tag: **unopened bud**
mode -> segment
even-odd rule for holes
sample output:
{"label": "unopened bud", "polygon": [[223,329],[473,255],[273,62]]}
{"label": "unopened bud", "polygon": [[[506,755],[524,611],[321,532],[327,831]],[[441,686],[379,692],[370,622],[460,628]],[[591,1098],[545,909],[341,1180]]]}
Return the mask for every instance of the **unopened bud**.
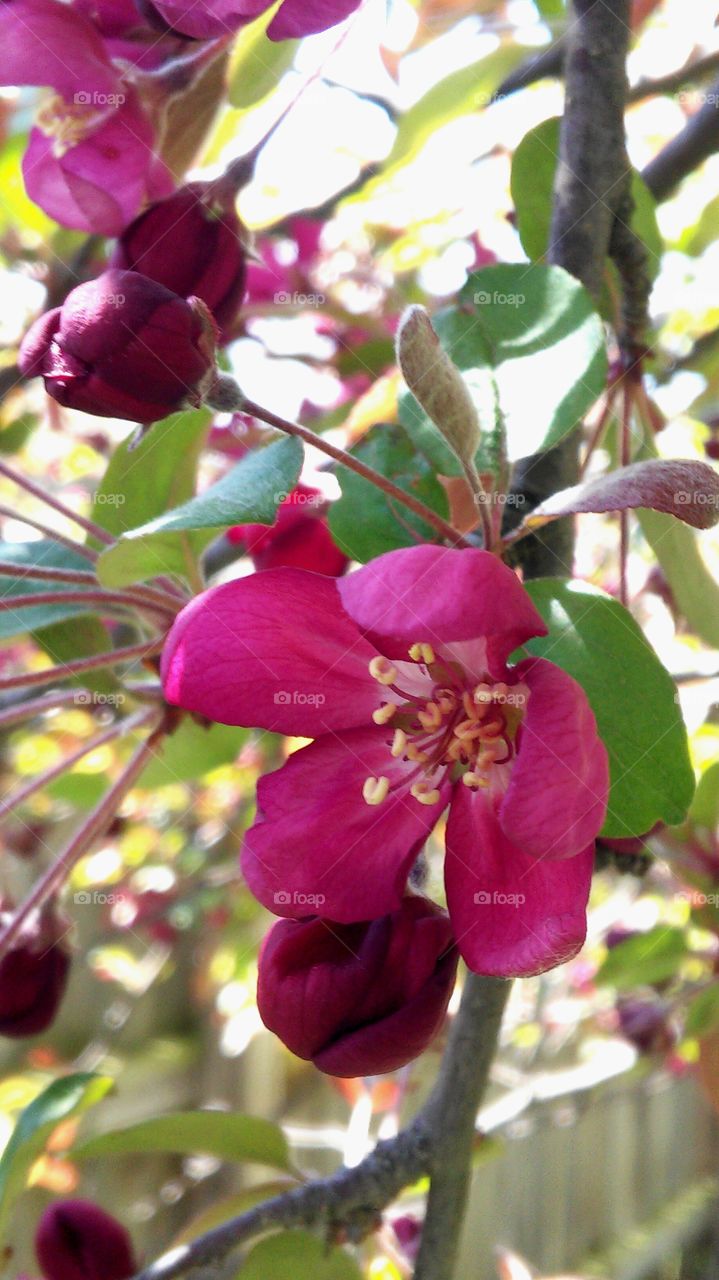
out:
{"label": "unopened bud", "polygon": [[124,1227],[101,1208],[89,1201],[77,1199],[56,1202],[48,1207],[40,1220],[35,1239],[36,1254],[46,1280],[125,1280],[133,1275],[137,1267],[130,1238]]}
{"label": "unopened bud", "polygon": [[480,441],[481,429],[477,411],[464,378],[442,347],[425,309],[415,305],[407,309],[400,322],[396,341],[397,359],[408,387],[463,464],[473,466],[475,454]]}

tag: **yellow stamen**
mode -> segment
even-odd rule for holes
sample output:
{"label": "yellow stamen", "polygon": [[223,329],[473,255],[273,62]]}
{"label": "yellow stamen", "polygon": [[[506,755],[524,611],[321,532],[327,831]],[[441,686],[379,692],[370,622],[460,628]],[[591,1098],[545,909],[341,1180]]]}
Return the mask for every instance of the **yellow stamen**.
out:
{"label": "yellow stamen", "polygon": [[425,710],[418,713],[418,719],[420,723],[425,730],[429,730],[440,727],[442,720],[442,714],[437,703],[431,701],[426,704]]}
{"label": "yellow stamen", "polygon": [[382,776],[378,777],[367,777],[363,785],[363,798],[367,804],[372,806],[381,804],[385,799],[389,790],[389,781],[387,777]]}
{"label": "yellow stamen", "polygon": [[430,756],[425,752],[420,750],[414,743],[410,742],[407,745],[405,754],[407,755],[408,759],[416,763],[426,763]]}
{"label": "yellow stamen", "polygon": [[409,649],[409,655],[412,660],[416,662],[422,662],[427,665],[429,665],[435,662],[435,654],[432,646],[428,643],[414,643]]}
{"label": "yellow stamen", "polygon": [[413,797],[420,803],[426,805],[434,805],[440,800],[440,791],[435,788],[430,788],[429,784],[425,782],[418,782],[413,784],[410,790]]}
{"label": "yellow stamen", "polygon": [[489,784],[489,780],[476,772],[468,771],[463,775],[462,780],[463,784],[469,788],[474,789],[486,788]]}
{"label": "yellow stamen", "polygon": [[391,747],[391,755],[396,758],[401,757],[404,753],[407,746],[407,735],[402,729],[396,729],[394,735]]}
{"label": "yellow stamen", "polygon": [[376,655],[369,663],[369,674],[382,685],[391,685],[397,680],[397,670],[395,666],[391,664],[387,658],[381,655]]}
{"label": "yellow stamen", "polygon": [[372,713],[372,718],[375,724],[379,725],[383,725],[389,722],[394,715],[397,709],[397,704],[393,703],[388,703],[383,705]]}

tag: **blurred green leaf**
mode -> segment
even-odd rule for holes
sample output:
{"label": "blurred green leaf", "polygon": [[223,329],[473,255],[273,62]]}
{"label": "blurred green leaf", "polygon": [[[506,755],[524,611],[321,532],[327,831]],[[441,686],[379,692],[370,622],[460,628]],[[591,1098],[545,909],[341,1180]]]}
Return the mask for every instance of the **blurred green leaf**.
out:
{"label": "blurred green leaf", "polygon": [[703,772],[698,782],[694,797],[689,812],[690,819],[696,824],[707,828],[712,831],[719,827],[719,762],[715,762]]}
{"label": "blurred green leaf", "polygon": [[225,1222],[243,1213],[266,1200],[290,1190],[298,1184],[296,1178],[286,1177],[260,1183],[213,1203],[189,1222],[174,1240],[174,1246],[193,1240]]}
{"label": "blurred green leaf", "polygon": [[714,982],[694,997],[688,1005],[685,1021],[684,1030],[686,1035],[701,1038],[719,1026],[719,982]]}
{"label": "blurred green leaf", "polygon": [[[73,660],[99,653],[108,652],[112,646],[110,636],[106,628],[96,616],[79,616],[70,620],[57,622],[33,632],[34,639],[45,651],[56,665],[62,665]],[[120,685],[117,678],[111,670],[100,670],[95,672],[90,671],[71,678],[71,682],[100,693],[109,693]]]}
{"label": "blurred green leaf", "polygon": [[158,746],[156,755],[137,781],[136,786],[152,790],[167,785],[197,780],[211,770],[235,759],[249,735],[249,730],[218,724],[203,726],[186,716],[172,735],[166,736]]}
{"label": "blurred green leaf", "polygon": [[[0,560],[17,565],[17,577],[0,576],[0,597],[27,596],[29,606],[32,596],[50,591],[64,592],[87,589],[68,583],[23,577],[23,569],[40,567],[87,571],[89,566],[85,558],[59,543],[48,539],[40,539],[30,542],[0,542]],[[0,640],[43,628],[97,608],[73,602],[58,604],[0,609]]]}
{"label": "blurred green leaf", "polygon": [[[340,480],[342,491],[340,500],[331,504],[329,516],[330,529],[335,542],[350,558],[363,562],[394,548],[415,545],[417,541],[433,541],[436,536],[433,529],[413,513],[387,497],[378,487],[348,469],[342,468]],[[424,456],[417,452],[401,426],[380,424],[371,429],[352,450],[352,454],[390,479],[402,489],[416,497],[446,519],[448,515],[447,496]]]}
{"label": "blurred green leaf", "polygon": [[279,7],[279,3],[274,3],[269,9],[253,22],[242,28],[235,42],[230,56],[227,81],[229,102],[235,108],[247,109],[261,103],[275,88],[284,74],[291,66],[300,41],[296,39],[273,41],[265,34]]}
{"label": "blurred green leaf", "polygon": [[289,436],[247,455],[222,478],[199,495],[140,526],[126,531],[115,545],[103,552],[98,561],[98,574],[102,582],[111,586],[123,585],[161,573],[175,573],[191,577],[193,562],[215,534],[234,524],[251,522],[271,525],[282,497],[293,489],[299,477],[303,456],[302,444]]}
{"label": "blurred green leaf", "polygon": [[[485,440],[476,457],[479,470],[497,470],[496,409],[500,410],[506,426],[508,455],[511,460],[551,447],[574,428],[605,388],[607,365],[603,326],[586,289],[559,267],[515,264],[489,267],[471,275],[459,295],[458,306],[434,315],[432,322],[445,350],[463,373],[476,403]],[[405,395],[400,402],[400,419],[415,443],[442,474],[458,475],[458,464],[427,415]]]}
{"label": "blurred green leaf", "polygon": [[329,1248],[321,1238],[304,1231],[287,1231],[264,1240],[253,1248],[237,1274],[237,1280],[298,1280],[361,1280],[362,1273],[353,1258],[344,1250],[337,1248]]}
{"label": "blurred green leaf", "polygon": [[675,977],[679,967],[688,950],[684,933],[681,929],[658,925],[650,930],[620,943],[611,949],[596,975],[596,982],[611,985],[621,991],[635,986],[660,983]]}
{"label": "blurred green leaf", "polygon": [[0,454],[11,454],[17,452],[22,448],[39,424],[40,420],[38,416],[30,413],[24,413],[11,422],[0,430]]}
{"label": "blurred green leaf", "polygon": [[673,681],[648,643],[630,612],[599,590],[581,582],[548,578],[527,582],[527,589],[548,627],[548,636],[531,640],[526,647],[532,655],[544,656],[570,674],[585,690],[609,756],[611,786],[606,820],[601,831],[605,836],[616,838],[642,834],[660,820],[668,824],[680,823],[685,816],[694,791],[694,777],[689,758],[687,739]]}
{"label": "blurred green leaf", "polygon": [[116,450],[93,497],[92,519],[111,534],[117,536],[160,515],[169,508],[184,502],[195,492],[197,465],[212,419],[211,411],[202,409],[177,413],[153,425],[136,446],[131,448],[135,430]]}
{"label": "blurred green leaf", "polygon": [[47,1141],[55,1128],[61,1121],[81,1114],[102,1100],[114,1084],[111,1078],[89,1073],[79,1073],[60,1078],[52,1083],[30,1104],[22,1112],[0,1160],[0,1240],[5,1240],[8,1217],[17,1198],[24,1188],[31,1168],[44,1149]]}
{"label": "blurred green leaf", "polygon": [[207,1110],[203,1111],[172,1113],[93,1138],[72,1150],[73,1159],[81,1159],[163,1152],[182,1155],[207,1154],[228,1161],[250,1161],[293,1172],[288,1145],[282,1130],[271,1121],[227,1111]]}

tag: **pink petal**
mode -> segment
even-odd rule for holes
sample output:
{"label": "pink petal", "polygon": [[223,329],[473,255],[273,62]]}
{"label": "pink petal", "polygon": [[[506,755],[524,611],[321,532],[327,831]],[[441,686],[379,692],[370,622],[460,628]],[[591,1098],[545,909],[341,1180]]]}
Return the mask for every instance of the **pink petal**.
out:
{"label": "pink petal", "polygon": [[445,785],[437,805],[423,805],[409,796],[408,785],[400,785],[378,806],[367,805],[361,793],[365,778],[383,776],[400,783],[408,768],[390,757],[387,731],[376,727],[325,736],[292,755],[281,769],[262,778],[258,787],[258,821],[247,834],[242,855],[242,868],[252,893],[275,914],[296,917],[317,914],[344,923],[373,919],[399,908],[408,874],[421,848],[447,803],[449,787]]}
{"label": "pink petal", "polygon": [[489,659],[504,661],[511,651],[534,635],[546,635],[546,627],[516,575],[495,556],[481,550],[452,550],[430,545],[394,550],[366,564],[338,584],[345,609],[357,623],[390,656],[404,656],[408,646],[418,641],[437,645],[487,636]]}
{"label": "pink petal", "polygon": [[369,674],[367,666],[376,653],[341,608],[335,580],[299,569],[280,568],[239,579],[204,592],[182,611],[169,634],[161,663],[166,698],[172,703],[221,723],[258,727],[282,733],[314,737],[331,730],[370,724],[373,710],[381,704],[381,690]]}
{"label": "pink petal", "polygon": [[583,689],[565,672],[544,658],[520,663],[515,672],[529,687],[530,693],[525,719],[522,724],[519,751],[499,815],[499,821],[508,838],[533,857],[564,858],[576,854],[594,840],[602,826],[606,811],[609,783],[607,752],[597,733],[596,722]]}
{"label": "pink petal", "polygon": [[50,0],[13,0],[0,4],[0,47],[2,51],[2,84],[7,85],[39,85],[53,88],[69,101],[88,102],[94,94],[107,95],[118,89],[120,77],[108,58],[102,40],[92,24],[66,4]]}
{"label": "pink petal", "polygon": [[586,909],[593,867],[593,845],[565,861],[535,860],[508,843],[500,828],[491,802],[483,795],[458,786],[453,796],[447,828],[445,874],[448,909],[459,949],[468,966],[477,973],[506,977],[530,976],[565,962],[580,950],[586,935]]}
{"label": "pink petal", "polygon": [[277,14],[270,24],[267,35],[275,41],[288,38],[296,38],[315,33],[324,31],[340,22],[359,7],[360,0],[284,0]]}

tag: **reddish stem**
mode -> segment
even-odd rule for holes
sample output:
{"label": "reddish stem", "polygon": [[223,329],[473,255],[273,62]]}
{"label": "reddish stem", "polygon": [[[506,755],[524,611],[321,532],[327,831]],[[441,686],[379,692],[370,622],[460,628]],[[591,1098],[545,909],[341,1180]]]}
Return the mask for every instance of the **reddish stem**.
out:
{"label": "reddish stem", "polygon": [[157,740],[162,731],[154,710],[145,713],[147,720],[155,717],[156,727],[147,739],[138,747],[120,775],[102,799],[87,817],[61,854],[38,880],[26,899],[15,912],[0,936],[0,958],[7,954],[29,917],[59,890],[75,866],[115,817],[120,803],[154,755]]}
{"label": "reddish stem", "polygon": [[159,614],[166,624],[168,619],[174,617],[174,613],[166,603],[159,604],[148,600],[140,599],[131,593],[107,591],[100,588],[96,589],[40,592],[30,594],[0,596],[0,610],[10,610],[45,605],[80,603],[101,605],[109,611],[120,607],[135,610],[141,609]]}
{"label": "reddish stem", "polygon": [[109,667],[137,658],[143,659],[148,658],[160,652],[164,644],[164,638],[159,638],[152,641],[116,649],[111,652],[94,655],[57,666],[0,680],[0,692],[15,688],[45,684],[58,680],[66,680],[93,670]]}
{"label": "reddish stem", "polygon": [[58,499],[44,491],[41,486],[37,485],[26,476],[16,471],[5,462],[0,461],[0,473],[67,518],[77,524],[93,537],[107,545],[114,543],[115,539],[96,523],[74,512]]}
{"label": "reddish stem", "polygon": [[49,539],[57,542],[93,563],[98,559],[98,553],[93,549],[75,541],[33,518],[15,511],[13,508],[0,504],[0,515],[16,520],[37,530],[43,534]]}
{"label": "reddish stem", "polygon": [[0,731],[3,731],[24,720],[75,702],[81,690],[77,689],[65,691],[56,691],[49,695],[22,702],[0,711]]}

